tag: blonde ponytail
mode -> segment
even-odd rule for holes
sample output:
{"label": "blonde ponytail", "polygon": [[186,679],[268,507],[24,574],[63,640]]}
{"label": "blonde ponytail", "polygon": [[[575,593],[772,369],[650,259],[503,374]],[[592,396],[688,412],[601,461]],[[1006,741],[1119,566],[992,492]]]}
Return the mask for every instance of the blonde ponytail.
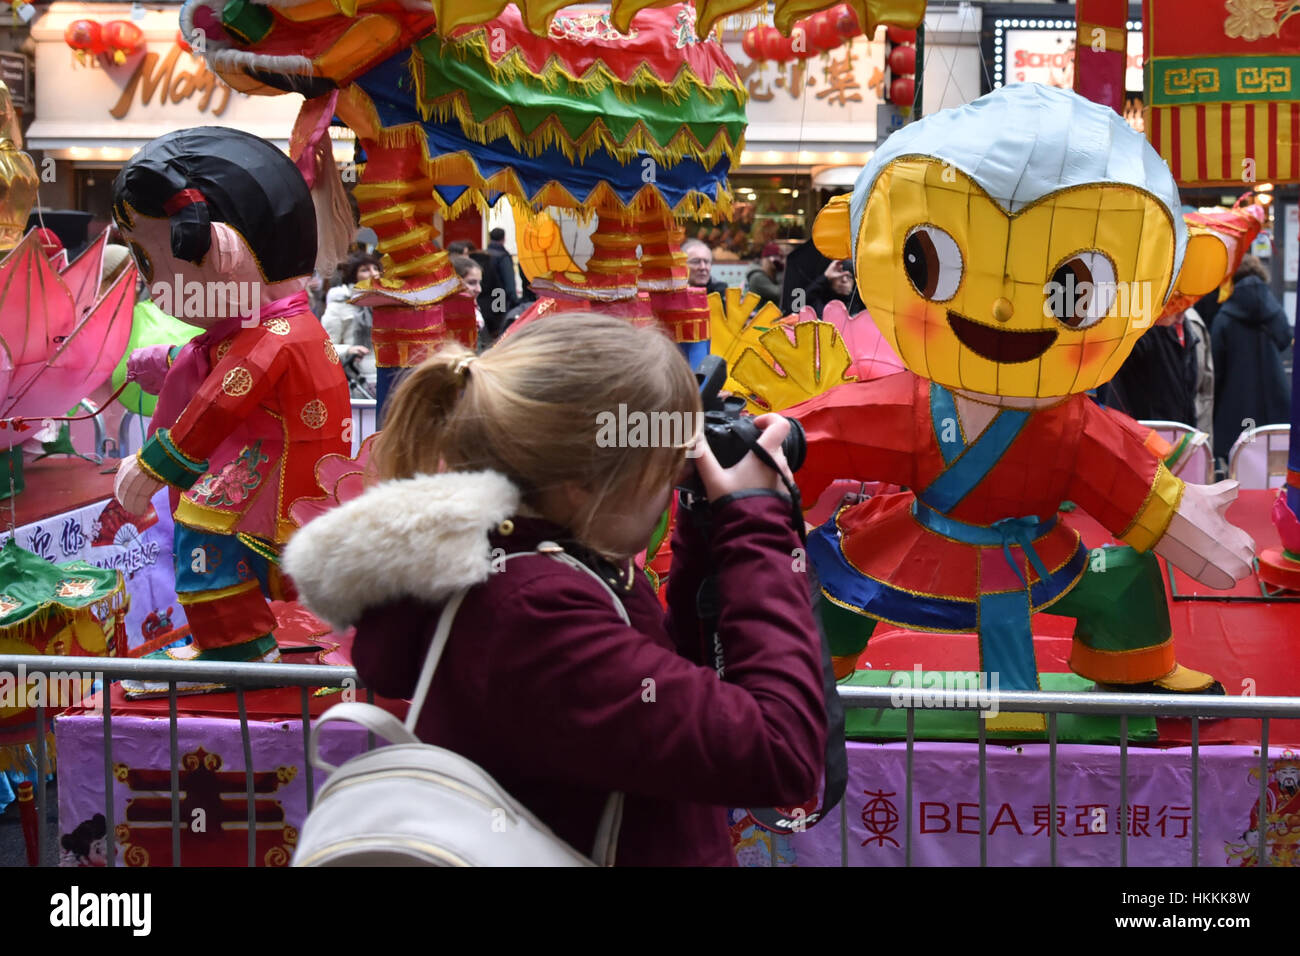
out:
{"label": "blonde ponytail", "polygon": [[[402,478],[445,470],[461,471],[494,470],[518,485],[526,505],[536,508],[541,495],[568,482],[592,493],[594,507],[608,495],[638,496],[643,490],[663,491],[684,462],[685,446],[698,428],[700,407],[695,377],[677,348],[659,328],[634,326],[620,318],[583,313],[550,316],[524,327],[477,357],[463,346],[447,344],[400,383],[387,407],[374,456],[379,478]],[[629,411],[674,424],[672,441],[652,431],[649,440],[611,440],[600,424]]]}
{"label": "blonde ponytail", "polygon": [[442,458],[442,441],[446,424],[466,384],[468,363],[476,354],[462,345],[451,343],[444,346],[433,356],[405,376],[389,400],[373,454],[374,469],[384,478],[410,477],[416,474],[430,474],[439,471]]}

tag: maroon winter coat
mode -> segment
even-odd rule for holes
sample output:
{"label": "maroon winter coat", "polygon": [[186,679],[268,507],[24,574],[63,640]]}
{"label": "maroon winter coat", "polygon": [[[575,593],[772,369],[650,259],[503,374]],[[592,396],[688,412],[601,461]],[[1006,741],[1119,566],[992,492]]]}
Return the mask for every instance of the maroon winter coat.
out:
{"label": "maroon winter coat", "polygon": [[[604,801],[614,789],[627,792],[618,846],[618,865],[734,865],[725,808],[800,804],[816,793],[824,766],[825,720],[820,650],[809,601],[809,581],[793,554],[800,544],[790,525],[788,502],[764,496],[730,500],[713,511],[709,541],[680,521],[674,540],[667,620],[643,573],[621,594],[632,626],[624,625],[606,592],[588,574],[541,555],[514,559],[465,596],[416,729],[423,740],[452,750],[477,763],[572,847],[590,854]],[[364,683],[383,696],[410,698],[442,605],[413,595],[368,609],[358,620],[353,660]],[[694,606],[701,574],[708,561],[718,568],[725,681],[704,660]],[[514,518],[512,534],[490,533],[497,554],[531,550],[543,540],[563,540],[564,531],[537,519]]]}

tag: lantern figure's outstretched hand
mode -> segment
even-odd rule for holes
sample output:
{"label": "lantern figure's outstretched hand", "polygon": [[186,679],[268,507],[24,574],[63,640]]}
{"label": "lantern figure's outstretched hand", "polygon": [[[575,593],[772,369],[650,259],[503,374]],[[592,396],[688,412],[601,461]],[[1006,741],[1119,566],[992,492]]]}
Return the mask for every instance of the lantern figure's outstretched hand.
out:
{"label": "lantern figure's outstretched hand", "polygon": [[1154,548],[1155,552],[1200,582],[1218,589],[1230,588],[1252,572],[1255,544],[1246,532],[1228,522],[1225,516],[1226,510],[1237,497],[1238,485],[1236,481],[1228,480],[1212,485],[1187,484],[1167,530]]}

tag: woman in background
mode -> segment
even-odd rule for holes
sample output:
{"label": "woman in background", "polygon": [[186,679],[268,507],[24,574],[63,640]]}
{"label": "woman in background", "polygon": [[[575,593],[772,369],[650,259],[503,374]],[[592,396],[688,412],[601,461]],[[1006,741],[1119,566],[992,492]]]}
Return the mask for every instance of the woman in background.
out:
{"label": "woman in background", "polygon": [[1283,309],[1269,287],[1269,272],[1256,257],[1247,255],[1234,276],[1232,293],[1215,314],[1211,332],[1215,378],[1214,446],[1216,459],[1225,463],[1234,442],[1244,430],[1261,425],[1289,422],[1289,389],[1281,355],[1292,343],[1293,333]]}
{"label": "woman in background", "polygon": [[482,267],[467,255],[451,255],[450,260],[452,265],[461,281],[463,289],[460,294],[475,300],[475,308],[476,322],[479,338],[479,351],[486,347],[484,334],[485,320],[477,302],[479,296],[482,290]]}
{"label": "woman in background", "polygon": [[365,253],[353,253],[342,267],[342,284],[330,289],[326,296],[326,306],[321,321],[346,369],[350,362],[371,397],[375,394],[377,374],[372,349],[372,319],[369,310],[350,304],[357,282],[379,278],[382,263],[378,257]]}

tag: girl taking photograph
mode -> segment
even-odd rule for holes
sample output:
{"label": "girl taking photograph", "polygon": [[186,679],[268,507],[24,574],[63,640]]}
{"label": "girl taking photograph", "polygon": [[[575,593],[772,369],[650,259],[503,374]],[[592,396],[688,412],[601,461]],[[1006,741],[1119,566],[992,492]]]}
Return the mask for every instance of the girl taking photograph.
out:
{"label": "girl taking photograph", "polygon": [[[800,545],[780,476],[752,453],[724,470],[701,439],[694,447],[601,437],[602,414],[670,412],[695,425],[700,410],[697,381],[676,348],[658,329],[634,327],[621,319],[588,314],[555,316],[526,326],[479,357],[461,346],[447,346],[409,375],[392,398],[375,455],[380,482],[301,530],[288,547],[287,566],[305,603],[337,627],[356,626],[353,660],[364,683],[383,697],[411,698],[442,605],[467,586],[416,728],[421,739],[472,759],[573,848],[589,854],[603,809],[612,792],[625,793],[616,859],[618,865],[735,865],[725,816],[728,807],[798,805],[816,795],[823,769],[826,726],[820,640],[811,612],[808,579],[792,556]],[[666,614],[633,557],[645,548],[677,482],[693,467],[709,499],[678,515]],[[724,674],[714,669],[713,635],[703,636],[695,607],[700,582],[716,575]],[[759,417],[760,443],[783,470],[784,418]],[[558,550],[587,569],[556,560]]]}

